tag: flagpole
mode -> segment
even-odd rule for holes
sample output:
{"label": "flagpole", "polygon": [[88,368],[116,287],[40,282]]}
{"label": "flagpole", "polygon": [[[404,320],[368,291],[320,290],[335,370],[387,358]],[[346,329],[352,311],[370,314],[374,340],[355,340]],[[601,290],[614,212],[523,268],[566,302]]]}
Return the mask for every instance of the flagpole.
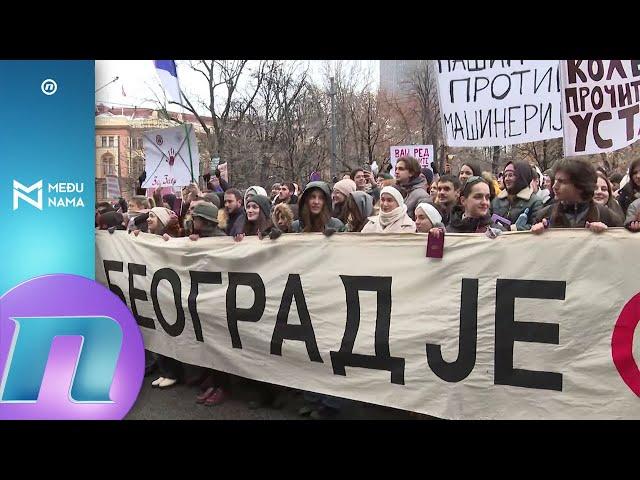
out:
{"label": "flagpole", "polygon": [[191,178],[192,182],[195,182],[193,172],[193,165],[192,154],[190,146],[190,139],[189,137],[190,133],[187,127],[187,123],[184,123],[185,131],[187,138],[187,142],[190,161],[190,168]]}

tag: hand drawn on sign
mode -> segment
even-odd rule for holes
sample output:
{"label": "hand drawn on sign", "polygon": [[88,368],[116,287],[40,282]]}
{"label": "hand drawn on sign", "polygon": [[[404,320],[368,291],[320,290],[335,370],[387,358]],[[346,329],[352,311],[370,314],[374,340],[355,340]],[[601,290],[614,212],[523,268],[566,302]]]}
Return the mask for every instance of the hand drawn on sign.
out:
{"label": "hand drawn on sign", "polygon": [[[162,161],[166,159],[170,166],[173,166],[175,162],[175,157],[178,156],[187,169],[191,171],[190,167],[188,165],[185,160],[179,152],[183,147],[185,142],[189,139],[188,135],[183,138],[181,136],[181,142],[176,152],[172,147],[169,151],[169,157],[158,145],[162,145],[163,140],[161,135],[156,135],[156,142],[151,142],[150,138],[143,134],[143,136],[149,140],[151,145],[152,145],[160,152]],[[151,176],[153,176],[162,163],[160,161],[152,173],[151,171]],[[174,178],[174,183],[176,183]],[[174,152],[173,154],[170,152]]]}

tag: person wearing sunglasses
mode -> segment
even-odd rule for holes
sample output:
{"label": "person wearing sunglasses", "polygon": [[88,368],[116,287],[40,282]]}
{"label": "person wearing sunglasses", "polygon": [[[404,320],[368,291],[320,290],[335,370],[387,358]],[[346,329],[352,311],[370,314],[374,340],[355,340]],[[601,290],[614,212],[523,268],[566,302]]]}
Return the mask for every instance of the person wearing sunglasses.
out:
{"label": "person wearing sunglasses", "polygon": [[[491,204],[492,212],[510,221],[511,223],[511,230],[530,230],[535,219],[543,206],[541,199],[533,191],[530,186],[533,176],[532,168],[527,162],[508,162],[503,171],[503,178],[505,189],[496,196]],[[526,222],[521,221],[516,223],[523,212],[527,217]]]}

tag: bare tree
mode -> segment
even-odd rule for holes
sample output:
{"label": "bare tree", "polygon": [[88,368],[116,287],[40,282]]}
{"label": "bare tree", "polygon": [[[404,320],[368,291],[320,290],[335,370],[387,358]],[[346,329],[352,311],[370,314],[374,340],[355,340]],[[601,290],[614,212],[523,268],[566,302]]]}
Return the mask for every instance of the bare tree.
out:
{"label": "bare tree", "polygon": [[[422,143],[433,145],[434,152],[438,152],[443,141],[442,137],[442,133],[440,109],[437,86],[437,78],[433,62],[427,61],[421,61],[413,74],[410,80],[413,100],[410,105],[415,109],[415,115],[420,119],[421,139]],[[445,156],[441,154],[438,160],[438,170],[442,171],[444,166]]]}
{"label": "bare tree", "polygon": [[[182,107],[193,115],[202,128],[206,135],[208,147],[211,157],[219,157],[227,152],[226,138],[229,132],[240,125],[257,95],[265,75],[266,62],[261,61],[252,72],[247,66],[248,60],[199,60],[188,62],[190,68],[195,72],[199,73],[206,84],[206,90],[207,94],[205,98],[187,95],[182,91],[182,101],[178,102],[172,101],[168,103]],[[247,77],[250,81],[246,93],[240,89],[241,80]],[[175,116],[170,115],[165,106],[161,110],[168,119],[179,121]],[[201,111],[205,111],[210,115],[203,115]]]}

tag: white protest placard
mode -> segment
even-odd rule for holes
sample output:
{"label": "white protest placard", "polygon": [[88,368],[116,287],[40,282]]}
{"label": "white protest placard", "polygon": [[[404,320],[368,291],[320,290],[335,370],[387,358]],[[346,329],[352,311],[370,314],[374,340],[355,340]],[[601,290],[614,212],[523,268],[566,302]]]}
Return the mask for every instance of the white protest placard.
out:
{"label": "white protest placard", "polygon": [[516,144],[562,137],[561,101],[558,60],[545,61],[529,60],[436,60],[434,66],[437,76],[443,132],[447,145],[457,147],[481,147]]}
{"label": "white protest placard", "polygon": [[108,198],[113,199],[118,199],[121,195],[120,187],[118,177],[114,175],[108,175],[104,178],[106,178],[107,190],[107,194]]}
{"label": "white protest placard", "polygon": [[390,146],[390,161],[394,170],[398,158],[405,156],[409,156],[414,158],[420,162],[421,166],[431,169],[431,164],[434,160],[433,151],[433,145],[409,145],[405,146]]}
{"label": "white protest placard", "polygon": [[[443,259],[424,258],[426,234],[334,234],[330,239],[321,234],[285,234],[274,240],[247,237],[240,243],[229,237],[163,239],[160,235],[96,232],[96,280],[121,297],[134,312],[148,350],[185,362],[265,382],[454,419],[640,419],[640,339],[636,329],[640,320],[640,269],[628,267],[640,248],[640,234],[614,227],[599,235],[584,229],[551,229],[541,237],[529,232],[506,232],[494,241],[481,234],[446,234]],[[388,256],[391,247],[394,259],[381,270],[379,260]],[[536,262],[522,261],[524,253]]]}
{"label": "white protest placard", "polygon": [[199,178],[199,155],[196,136],[193,127],[187,123],[181,126],[147,132],[143,133],[144,142],[146,179],[141,188],[179,187],[188,185]]}
{"label": "white protest placard", "polygon": [[632,144],[640,138],[640,60],[561,60],[563,103],[564,142],[564,156],[573,156],[602,153],[618,150]]}

